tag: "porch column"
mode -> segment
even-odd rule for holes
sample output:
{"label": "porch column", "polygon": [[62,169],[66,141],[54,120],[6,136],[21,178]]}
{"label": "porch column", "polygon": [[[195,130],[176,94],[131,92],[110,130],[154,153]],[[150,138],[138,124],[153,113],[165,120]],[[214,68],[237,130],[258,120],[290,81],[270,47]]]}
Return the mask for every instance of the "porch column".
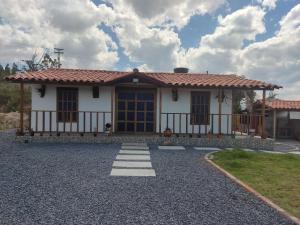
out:
{"label": "porch column", "polygon": [[218,122],[219,134],[223,133],[222,132],[222,114],[221,116],[222,112],[222,91],[220,88],[218,91],[218,101],[219,105],[218,103],[219,108],[218,111],[219,114],[218,118]]}
{"label": "porch column", "polygon": [[262,117],[262,129],[261,138],[266,138],[265,125],[265,108],[266,94],[266,90],[263,90],[262,105],[262,113],[261,111]]}
{"label": "porch column", "polygon": [[162,115],[162,90],[160,86],[159,91],[159,131],[160,135],[162,132],[162,128],[161,130],[162,123],[161,125],[162,121],[162,117],[161,119]]}
{"label": "porch column", "polygon": [[114,133],[116,128],[115,119],[115,86],[112,86],[111,89],[111,132]]}
{"label": "porch column", "polygon": [[276,135],[277,125],[277,113],[276,109],[274,109],[273,114],[273,139],[276,139]]}
{"label": "porch column", "polygon": [[20,83],[20,125],[19,123],[20,131],[20,135],[23,135],[24,133],[24,84],[22,83]]}

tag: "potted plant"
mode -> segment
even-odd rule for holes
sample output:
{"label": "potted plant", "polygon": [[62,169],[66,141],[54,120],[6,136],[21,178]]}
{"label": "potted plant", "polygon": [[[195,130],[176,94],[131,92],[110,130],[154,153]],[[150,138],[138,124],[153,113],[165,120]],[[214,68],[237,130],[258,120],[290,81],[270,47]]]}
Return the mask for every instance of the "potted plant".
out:
{"label": "potted plant", "polygon": [[110,123],[106,123],[105,128],[105,133],[107,134],[111,134],[111,129],[112,127]]}
{"label": "potted plant", "polygon": [[172,135],[172,130],[170,128],[166,128],[164,132],[163,133],[164,137],[171,137]]}

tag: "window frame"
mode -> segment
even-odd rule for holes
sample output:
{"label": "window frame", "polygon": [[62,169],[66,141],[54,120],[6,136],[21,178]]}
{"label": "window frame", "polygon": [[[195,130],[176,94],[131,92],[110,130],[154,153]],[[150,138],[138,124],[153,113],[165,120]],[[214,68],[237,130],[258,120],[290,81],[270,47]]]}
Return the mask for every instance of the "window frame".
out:
{"label": "window frame", "polygon": [[[211,92],[209,91],[191,91],[190,96],[190,125],[210,125],[210,115],[211,97]],[[192,115],[194,114],[193,111],[193,106],[197,104],[193,104],[193,96],[196,96],[194,95],[199,96],[203,96],[207,97],[208,101],[207,107],[207,121],[193,121]],[[200,105],[202,104],[198,104],[196,105]]]}
{"label": "window frame", "polygon": [[[57,87],[56,90],[56,104],[57,102],[56,111],[56,120],[57,122],[66,123],[74,122],[74,123],[78,122],[79,112],[78,113],[79,103],[78,105],[79,99],[79,89],[75,87]],[[59,108],[59,104],[60,102],[59,97],[64,96],[63,92],[67,90],[68,91],[72,90],[73,91],[77,93],[73,96],[76,96],[76,100],[71,101],[76,103],[76,110],[67,111],[61,110]],[[67,113],[67,118],[64,118],[63,113]],[[71,119],[71,113],[75,114],[75,119],[73,115],[72,117],[72,122]],[[61,101],[64,102],[61,104],[65,105],[64,101]],[[61,117],[60,114],[60,113],[62,113]],[[63,97],[61,99],[64,100]]]}

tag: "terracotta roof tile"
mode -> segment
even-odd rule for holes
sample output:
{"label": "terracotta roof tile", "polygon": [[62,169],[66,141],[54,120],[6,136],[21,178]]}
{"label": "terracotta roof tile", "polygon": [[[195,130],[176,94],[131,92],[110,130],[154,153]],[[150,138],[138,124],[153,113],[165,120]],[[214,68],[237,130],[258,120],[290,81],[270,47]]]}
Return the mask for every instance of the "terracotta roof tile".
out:
{"label": "terracotta roof tile", "polygon": [[71,69],[49,69],[47,70],[19,73],[13,76],[10,76],[6,79],[12,82],[21,82],[34,83],[38,82],[59,83],[107,83],[112,82],[120,78],[137,74],[146,78],[150,78],[168,86],[183,86],[206,87],[240,88],[259,89],[270,89],[281,88],[281,86],[271,84],[256,80],[246,79],[240,76],[234,75],[205,74],[195,73],[179,73],[143,72],[134,73],[134,72],[109,71],[103,70],[93,70]]}
{"label": "terracotta roof tile", "polygon": [[283,109],[290,110],[300,110],[300,101],[285,100],[275,99],[276,100],[266,101],[266,106],[272,109],[285,110]]}

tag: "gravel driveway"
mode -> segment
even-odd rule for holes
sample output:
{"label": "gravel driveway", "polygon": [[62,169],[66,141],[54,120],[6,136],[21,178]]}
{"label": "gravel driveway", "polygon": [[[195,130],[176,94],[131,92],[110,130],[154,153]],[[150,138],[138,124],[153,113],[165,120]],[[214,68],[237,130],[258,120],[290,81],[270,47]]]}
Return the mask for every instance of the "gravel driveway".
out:
{"label": "gravel driveway", "polygon": [[0,142],[0,224],[65,224],[112,224],[116,225],[135,224],[182,224],[186,225],[191,224],[291,224],[291,222],[226,178],[204,161],[204,153],[190,150],[173,152],[156,150],[154,145],[150,151],[152,164],[156,172],[156,177],[109,177],[113,162],[119,150],[120,145],[72,144],[14,144],[8,139],[2,136]]}

